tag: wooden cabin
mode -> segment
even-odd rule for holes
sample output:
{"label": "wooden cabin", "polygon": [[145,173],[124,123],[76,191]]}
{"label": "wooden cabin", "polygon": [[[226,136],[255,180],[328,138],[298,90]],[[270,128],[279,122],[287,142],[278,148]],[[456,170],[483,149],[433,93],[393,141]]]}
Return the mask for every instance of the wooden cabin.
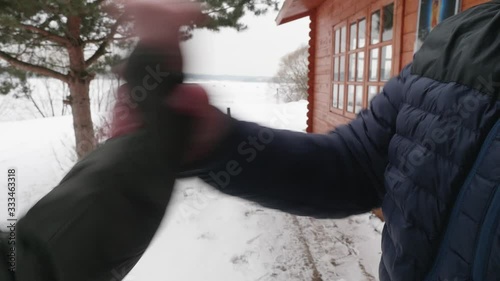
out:
{"label": "wooden cabin", "polygon": [[463,11],[487,0],[355,0],[286,0],[276,20],[278,24],[283,24],[306,16],[310,16],[309,69],[309,93],[308,132],[325,133],[339,125],[351,121],[362,108],[369,106],[370,101],[381,89],[389,78],[398,74],[403,67],[412,61],[413,54],[420,41],[416,37],[423,38],[430,29],[445,18],[447,14]]}

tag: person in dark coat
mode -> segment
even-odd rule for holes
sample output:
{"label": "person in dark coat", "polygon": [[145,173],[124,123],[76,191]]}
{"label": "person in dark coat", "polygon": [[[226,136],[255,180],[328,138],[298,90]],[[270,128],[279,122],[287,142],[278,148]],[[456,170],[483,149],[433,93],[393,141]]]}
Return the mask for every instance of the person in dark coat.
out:
{"label": "person in dark coat", "polygon": [[[23,218],[12,222],[8,233],[0,233],[0,281],[117,281],[123,279],[143,255],[156,232],[164,216],[174,184],[182,163],[186,159],[185,140],[187,129],[180,120],[187,120],[186,116],[168,109],[162,102],[161,97],[169,93],[156,93],[157,89],[168,92],[180,81],[182,66],[178,34],[180,26],[202,19],[199,5],[192,3],[176,3],[172,5],[132,3],[128,7],[128,14],[134,16],[136,33],[140,40],[131,56],[125,73],[129,82],[144,81],[148,80],[146,97],[135,100],[130,96],[129,85],[122,86],[119,90],[120,95],[116,105],[112,138],[77,163],[56,187],[34,205]],[[151,34],[147,28],[151,20],[162,25],[161,34]],[[141,124],[135,120],[130,119],[129,110],[142,114]],[[184,86],[179,84],[177,90],[182,90]],[[147,77],[142,72],[148,72]]]}

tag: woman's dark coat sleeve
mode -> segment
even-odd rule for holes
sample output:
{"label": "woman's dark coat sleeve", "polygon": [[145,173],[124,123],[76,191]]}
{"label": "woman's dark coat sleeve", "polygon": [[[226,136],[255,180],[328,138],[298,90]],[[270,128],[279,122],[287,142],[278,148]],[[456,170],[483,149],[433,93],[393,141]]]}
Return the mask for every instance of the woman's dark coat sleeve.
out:
{"label": "woman's dark coat sleeve", "polygon": [[[76,164],[59,185],[37,203],[17,224],[16,247],[16,273],[12,280],[23,281],[99,281],[122,280],[143,254],[154,235],[162,219],[171,194],[178,168],[174,165],[175,159],[179,159],[178,152],[172,151],[165,153],[164,149],[145,130],[130,135],[111,140]],[[2,263],[0,267],[0,276],[9,274]],[[171,162],[164,161],[170,157]]]}

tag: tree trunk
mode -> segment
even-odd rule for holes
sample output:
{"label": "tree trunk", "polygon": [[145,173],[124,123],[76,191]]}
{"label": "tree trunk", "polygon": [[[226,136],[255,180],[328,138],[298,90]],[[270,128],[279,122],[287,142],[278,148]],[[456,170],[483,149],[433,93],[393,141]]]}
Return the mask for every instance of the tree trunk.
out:
{"label": "tree trunk", "polygon": [[78,15],[68,17],[67,27],[71,44],[67,49],[68,53],[70,70],[68,83],[70,92],[70,102],[72,110],[76,147],[75,146],[78,159],[81,159],[96,148],[96,140],[91,115],[89,91],[90,83],[95,76],[88,72],[84,54],[84,43],[80,37],[81,19]]}
{"label": "tree trunk", "polygon": [[76,152],[79,160],[96,148],[96,140],[91,115],[89,93],[89,89],[90,81],[77,79],[69,83],[69,87],[71,99],[71,105],[72,111],[74,132],[75,136]]}

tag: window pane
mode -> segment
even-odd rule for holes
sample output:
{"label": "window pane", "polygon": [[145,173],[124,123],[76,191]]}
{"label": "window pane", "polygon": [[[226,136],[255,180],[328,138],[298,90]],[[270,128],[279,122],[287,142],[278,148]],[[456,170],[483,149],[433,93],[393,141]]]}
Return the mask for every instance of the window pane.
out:
{"label": "window pane", "polygon": [[347,36],[346,32],[346,28],[345,26],[341,28],[340,50],[340,52],[345,52],[346,50],[346,42],[347,44],[346,39],[347,41],[346,36]]}
{"label": "window pane", "polygon": [[376,86],[369,86],[368,89],[368,104],[370,105],[372,100],[378,93],[378,87]]}
{"label": "window pane", "polygon": [[332,106],[335,108],[339,107],[338,106],[338,85],[334,84],[333,85],[333,89]]}
{"label": "window pane", "polygon": [[359,85],[357,86],[356,87],[356,93],[355,108],[355,112],[356,114],[360,112],[362,108],[363,96],[363,86]]}
{"label": "window pane", "polygon": [[339,53],[340,47],[340,29],[337,29],[335,32],[335,39],[334,43],[335,47],[335,52],[333,53],[337,54]]}
{"label": "window pane", "polygon": [[373,13],[371,17],[371,44],[376,44],[380,42],[380,11],[377,11]]}
{"label": "window pane", "polygon": [[356,44],[357,38],[357,27],[356,23],[352,23],[350,27],[350,50],[353,50],[357,48]]}
{"label": "window pane", "polygon": [[380,80],[382,81],[386,81],[390,79],[391,78],[392,58],[392,47],[393,46],[389,45],[382,48],[382,58],[381,71],[381,75]]}
{"label": "window pane", "polygon": [[344,105],[344,90],[345,86],[342,84],[343,85],[339,85],[339,94],[338,98],[339,96],[338,107],[339,109],[343,109]]}
{"label": "window pane", "polygon": [[359,23],[358,40],[358,48],[362,48],[365,47],[366,35],[366,19],[362,19]]}
{"label": "window pane", "polygon": [[393,36],[394,12],[394,5],[393,3],[389,5],[384,7],[383,20],[383,27],[382,40],[385,41],[392,40]]}
{"label": "window pane", "polygon": [[334,60],[334,70],[333,79],[334,81],[338,81],[339,77],[339,57],[335,57]]}
{"label": "window pane", "polygon": [[348,79],[349,81],[353,81],[355,80],[356,72],[355,74],[356,60],[356,54],[354,53],[349,55],[349,74]]}
{"label": "window pane", "polygon": [[364,64],[365,52],[363,51],[357,53],[357,81],[363,81],[364,79]]}
{"label": "window pane", "polygon": [[348,85],[347,102],[347,111],[350,112],[354,112],[354,104],[355,86],[353,85]]}
{"label": "window pane", "polygon": [[372,49],[370,53],[370,66],[369,77],[369,81],[378,81],[378,63],[379,49],[377,48],[373,49]]}
{"label": "window pane", "polygon": [[339,81],[345,81],[345,56],[340,56],[340,62],[339,77]]}

